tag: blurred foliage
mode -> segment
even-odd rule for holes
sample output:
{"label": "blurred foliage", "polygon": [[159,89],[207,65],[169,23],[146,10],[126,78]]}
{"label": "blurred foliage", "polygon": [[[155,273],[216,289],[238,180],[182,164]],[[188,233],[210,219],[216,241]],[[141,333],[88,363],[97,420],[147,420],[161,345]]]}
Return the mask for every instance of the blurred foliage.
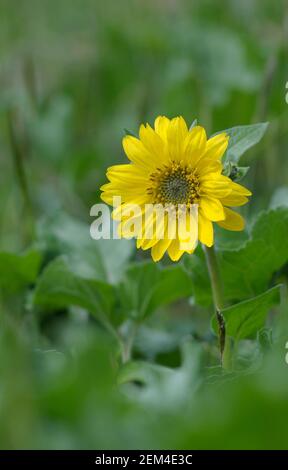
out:
{"label": "blurred foliage", "polygon": [[[287,42],[288,9],[284,0],[228,0],[220,3],[215,0],[108,0],[101,2],[94,0],[0,0],[0,200],[0,448],[104,448],[177,448],[287,448],[286,418],[287,414],[288,366],[285,361],[288,336],[286,291],[288,270],[288,207],[287,122],[286,83],[288,79]],[[226,371],[220,367],[215,321],[209,279],[202,248],[173,267],[166,261],[157,266],[136,250],[130,240],[92,240],[89,232],[90,208],[98,199],[107,166],[126,161],[120,143],[126,128],[136,133],[140,122],[151,121],[159,114],[183,115],[188,122],[198,121],[211,134],[226,128],[232,136],[226,158],[229,175],[235,164],[254,196],[243,212],[248,221],[247,231],[236,233],[216,229],[216,243],[228,306],[223,312],[231,345],[231,365]]]}

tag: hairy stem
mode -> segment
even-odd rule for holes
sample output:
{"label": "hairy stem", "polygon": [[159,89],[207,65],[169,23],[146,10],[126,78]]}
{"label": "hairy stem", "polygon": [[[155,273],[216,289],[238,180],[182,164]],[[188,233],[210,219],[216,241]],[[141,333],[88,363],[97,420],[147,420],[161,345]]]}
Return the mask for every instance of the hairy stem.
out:
{"label": "hairy stem", "polygon": [[205,252],[206,260],[210,278],[213,297],[214,305],[216,313],[216,318],[218,323],[218,327],[219,347],[220,351],[221,365],[223,365],[224,354],[226,341],[226,336],[225,321],[221,311],[224,307],[223,289],[221,279],[217,258],[216,253],[214,247],[208,247],[204,247]]}
{"label": "hairy stem", "polygon": [[212,291],[214,304],[216,310],[221,312],[224,307],[223,292],[222,284],[220,275],[218,263],[215,250],[213,246],[212,247],[208,247],[204,246],[207,265],[211,282]]}
{"label": "hairy stem", "polygon": [[137,322],[132,322],[130,326],[126,340],[126,341],[123,342],[122,355],[122,360],[123,364],[130,361],[131,359],[132,351],[134,343],[135,337],[137,333],[139,325]]}

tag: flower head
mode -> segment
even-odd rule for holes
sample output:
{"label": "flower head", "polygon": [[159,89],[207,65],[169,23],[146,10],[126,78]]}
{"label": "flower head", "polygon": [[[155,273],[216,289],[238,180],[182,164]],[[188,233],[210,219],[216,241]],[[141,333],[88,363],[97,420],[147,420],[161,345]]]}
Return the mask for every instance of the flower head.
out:
{"label": "flower head", "polygon": [[[229,136],[221,132],[208,140],[203,126],[194,126],[189,131],[185,121],[181,116],[171,119],[160,115],[155,121],[154,129],[148,125],[140,125],[139,138],[129,135],[125,136],[123,140],[124,150],[130,162],[129,164],[117,165],[108,168],[107,175],[109,182],[101,187],[103,201],[112,205],[114,196],[121,196],[122,206],[112,212],[112,217],[120,219],[120,231],[122,236],[128,236],[126,228],[129,220],[128,205],[137,204],[141,210],[134,217],[135,223],[141,219],[136,237],[138,248],[151,249],[151,254],[154,261],[161,260],[166,250],[173,261],[178,261],[184,252],[192,253],[195,247],[195,237],[191,236],[184,248],[181,244],[183,228],[181,218],[176,217],[172,230],[168,227],[169,213],[172,210],[178,214],[185,208],[198,207],[198,218],[194,218],[188,210],[184,217],[184,225],[194,226],[194,230],[200,242],[208,246],[213,246],[213,221],[225,229],[238,231],[244,229],[244,221],[242,216],[229,208],[245,204],[251,194],[249,190],[222,174],[223,167],[221,159],[227,147]],[[146,204],[163,205],[169,209],[163,216],[161,237],[156,229],[152,230],[153,236],[148,238],[146,234],[147,225],[155,226],[155,214],[144,218],[144,209]]]}

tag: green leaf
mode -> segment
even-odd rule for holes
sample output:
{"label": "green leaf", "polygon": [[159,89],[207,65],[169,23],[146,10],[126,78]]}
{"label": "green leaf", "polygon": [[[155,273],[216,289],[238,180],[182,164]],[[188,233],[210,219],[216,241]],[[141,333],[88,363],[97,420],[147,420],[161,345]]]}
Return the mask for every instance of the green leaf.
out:
{"label": "green leaf", "polygon": [[191,279],[192,288],[194,297],[196,302],[200,305],[208,307],[212,304],[212,293],[208,270],[206,264],[205,256],[201,246],[199,245],[196,250],[192,256],[183,256],[183,265]]}
{"label": "green leaf", "polygon": [[240,181],[246,176],[250,168],[250,167],[245,166],[247,167],[237,167],[236,170],[236,174],[232,177],[233,181],[239,182]]}
{"label": "green leaf", "polygon": [[74,273],[89,279],[96,279],[111,283],[115,283],[119,280],[121,276],[127,261],[132,253],[134,244],[132,240],[116,239],[107,240],[103,239],[97,240],[93,240],[90,235],[90,229],[89,225],[64,213],[60,213],[55,216],[44,219],[38,226],[38,239],[44,246],[45,250],[49,256],[54,257],[65,254]]}
{"label": "green leaf", "polygon": [[[181,344],[181,355],[182,359],[180,367],[174,369],[142,361],[135,361],[127,363],[120,369],[118,377],[118,383],[127,385],[132,382],[140,382],[143,386],[137,392],[137,399],[141,402],[146,402],[151,406],[170,409],[181,404],[195,393],[201,383],[200,374],[203,349],[196,343],[187,340]],[[165,400],[162,399],[165,395]]]}
{"label": "green leaf", "polygon": [[222,250],[219,254],[220,266],[225,288],[225,295],[228,300],[236,299],[241,300],[259,294],[267,289],[274,273],[282,267],[288,260],[288,208],[279,208],[279,209],[267,211],[260,214],[251,230],[250,239],[246,242],[237,250]]}
{"label": "green leaf", "polygon": [[133,132],[125,128],[124,129],[125,136],[129,136],[138,137]]}
{"label": "green leaf", "polygon": [[[185,85],[194,72],[201,83],[200,89],[208,102],[212,107],[219,106],[229,103],[229,97],[233,89],[234,90],[256,91],[259,87],[261,78],[257,70],[248,63],[243,45],[237,36],[236,32],[216,28],[215,25],[208,25],[201,21],[201,24],[196,21],[191,28],[189,21],[185,24],[181,25],[181,31],[174,31],[174,39],[177,36],[178,51],[177,56],[169,61],[165,75],[164,87],[167,82],[171,86],[181,83],[180,91],[185,90]],[[187,114],[192,111],[183,99],[182,106],[187,106]],[[193,56],[193,62],[189,59]]]}
{"label": "green leaf", "polygon": [[191,295],[192,291],[191,283],[189,278],[183,269],[180,265],[166,268],[163,268],[159,265],[153,262],[146,262],[134,264],[129,266],[119,287],[119,294],[122,305],[126,312],[130,312],[130,315],[138,318],[142,318],[152,313],[159,307],[181,298]]}
{"label": "green leaf", "polygon": [[84,308],[98,319],[105,325],[111,314],[114,299],[113,288],[109,285],[100,281],[82,278],[74,273],[68,263],[65,257],[60,257],[50,262],[40,277],[35,290],[33,300],[34,304],[50,310],[67,307],[74,305]]}
{"label": "green leaf", "polygon": [[263,327],[265,328],[260,329],[257,334],[257,340],[260,347],[261,351],[265,353],[266,352],[270,350],[271,350],[273,343],[273,333],[271,328],[267,328]]}
{"label": "green leaf", "polygon": [[214,224],[214,236],[217,250],[224,250],[239,249],[250,237],[247,228],[241,231],[234,232],[232,231],[226,230],[222,228],[216,224]]}
{"label": "green leaf", "polygon": [[[223,282],[225,298],[227,302],[235,302],[256,296],[266,290],[268,287],[273,275],[288,261],[288,208],[279,208],[261,213],[256,220],[250,231],[249,239],[240,243],[239,247],[226,249],[223,247],[217,249],[217,253],[221,275]],[[197,303],[207,306],[212,305],[212,296],[208,273],[203,252],[200,245],[193,256],[185,257],[184,264],[192,279],[193,291]]]}
{"label": "green leaf", "polygon": [[0,252],[0,287],[5,292],[9,294],[16,293],[35,281],[37,275],[41,264],[42,256],[38,250],[34,249],[31,249],[22,254],[18,254],[6,252]]}
{"label": "green leaf", "polygon": [[194,127],[198,125],[198,120],[196,119],[194,119],[190,126],[189,131],[194,128]]}
{"label": "green leaf", "polygon": [[226,132],[230,136],[228,148],[226,154],[225,161],[230,161],[237,164],[241,156],[249,149],[260,141],[264,135],[266,131],[268,126],[268,122],[249,125],[237,126],[220,132]]}
{"label": "green leaf", "polygon": [[271,209],[275,209],[279,207],[284,207],[282,206],[288,207],[288,188],[287,186],[284,186],[277,188],[273,194],[269,205]]}
{"label": "green leaf", "polygon": [[54,95],[41,112],[36,114],[31,113],[29,124],[29,130],[34,150],[48,159],[54,160],[55,162],[60,161],[60,156],[63,158],[70,142],[69,123],[72,115],[73,105],[71,98],[63,95]]}
{"label": "green leaf", "polygon": [[[225,321],[226,334],[238,340],[248,338],[255,338],[259,330],[264,327],[266,316],[273,305],[279,304],[280,300],[280,284],[255,297],[239,303],[230,307],[223,309],[221,312],[224,317]],[[215,315],[212,320],[212,327],[215,333],[218,331],[217,322]]]}
{"label": "green leaf", "polygon": [[239,182],[240,181],[245,177],[248,172],[250,168],[251,167],[241,167],[232,163],[230,162],[232,161],[227,161],[224,167],[224,169],[222,173],[226,176],[227,176],[233,181]]}

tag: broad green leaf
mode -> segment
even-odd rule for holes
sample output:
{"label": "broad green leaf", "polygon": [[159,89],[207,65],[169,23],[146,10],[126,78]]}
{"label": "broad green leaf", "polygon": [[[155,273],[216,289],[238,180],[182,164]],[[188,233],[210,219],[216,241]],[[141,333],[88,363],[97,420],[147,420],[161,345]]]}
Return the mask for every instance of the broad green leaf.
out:
{"label": "broad green leaf", "polygon": [[161,365],[151,364],[145,361],[132,361],[123,365],[119,372],[118,379],[118,383],[121,384],[138,381],[142,384],[147,385],[152,382],[155,381],[163,380],[165,376],[169,376],[171,373],[171,369]]}
{"label": "broad green leaf", "polygon": [[[197,344],[188,340],[181,344],[181,353],[182,359],[180,367],[174,369],[142,361],[134,361],[126,364],[119,370],[118,380],[119,384],[130,384],[134,382],[140,382],[143,386],[138,392],[137,399],[141,402],[146,402],[150,405],[163,408],[180,405],[189,396],[193,395],[198,388],[201,380],[199,374],[201,368],[202,348]],[[165,400],[163,402],[163,396],[165,396]]]}
{"label": "broad green leaf", "polygon": [[[238,340],[248,338],[254,338],[259,330],[264,327],[266,317],[273,305],[279,304],[280,300],[280,284],[259,295],[251,299],[246,300],[230,307],[226,308],[221,311],[224,317],[225,321],[226,334]],[[212,322],[212,327],[215,333],[217,333],[217,322],[214,315]]]}
{"label": "broad green leaf", "polygon": [[279,207],[287,207],[288,205],[288,186],[283,186],[278,188],[277,188],[273,194],[270,203],[270,207],[271,209],[275,209]]}
{"label": "broad green leaf", "polygon": [[104,324],[107,324],[107,319],[110,317],[114,299],[113,288],[109,285],[100,281],[82,278],[74,273],[68,263],[65,257],[59,257],[52,261],[46,268],[40,277],[35,290],[33,300],[34,304],[45,308],[49,310],[66,307],[73,305],[79,306],[87,310]]}
{"label": "broad green leaf", "polygon": [[239,249],[249,238],[249,234],[246,226],[245,230],[235,232],[227,230],[222,228],[216,224],[214,224],[214,231],[215,245],[217,250],[228,250]]}
{"label": "broad green leaf", "polygon": [[212,303],[212,292],[210,282],[209,275],[206,264],[205,256],[201,246],[198,246],[196,250],[192,256],[185,255],[183,259],[183,264],[186,269],[188,274],[191,278],[192,289],[193,291],[193,295],[197,304],[205,306],[210,306]]}
{"label": "broad green leaf", "polygon": [[224,250],[220,251],[219,255],[221,271],[224,282],[226,298],[230,300],[236,299],[241,300],[261,293],[267,289],[272,277],[288,260],[288,208],[280,208],[278,209],[265,212],[260,214],[251,230],[250,239],[246,242],[237,250]]}
{"label": "broad green leaf", "polygon": [[226,152],[225,161],[230,161],[237,164],[241,156],[250,148],[256,144],[261,140],[265,133],[269,124],[267,123],[261,123],[250,125],[237,126],[220,132],[226,132],[230,136],[228,148]]}
{"label": "broad green leaf", "polygon": [[[288,261],[288,208],[279,208],[263,212],[259,215],[251,229],[248,240],[241,242],[238,248],[225,249],[223,244],[217,251],[219,265],[224,287],[224,293],[227,302],[235,302],[255,296],[268,289],[272,276]],[[196,252],[193,256],[185,257],[184,264],[192,279],[194,295],[197,303],[207,306],[212,303],[212,297],[210,283],[204,255],[200,246]]]}
{"label": "broad green leaf", "polygon": [[31,249],[22,254],[18,254],[6,252],[0,252],[0,287],[5,292],[12,294],[24,288],[35,281],[37,275],[39,270],[42,257],[41,253],[35,249]]}
{"label": "broad green leaf", "polygon": [[129,266],[119,287],[119,294],[121,301],[122,308],[132,316],[142,318],[154,312],[159,307],[181,298],[191,295],[192,289],[190,279],[180,265],[166,268],[163,268],[159,265],[151,261],[152,262],[139,263]]}
{"label": "broad green leaf", "polygon": [[38,228],[38,239],[42,242],[47,253],[52,257],[63,254],[65,254],[73,271],[82,277],[100,280],[111,283],[116,283],[120,278],[127,261],[131,255],[133,250],[133,240],[116,239],[106,240],[102,239],[98,240],[93,240],[90,235],[90,226],[79,220],[73,218],[64,213],[60,213],[54,217],[46,219],[42,221]]}

